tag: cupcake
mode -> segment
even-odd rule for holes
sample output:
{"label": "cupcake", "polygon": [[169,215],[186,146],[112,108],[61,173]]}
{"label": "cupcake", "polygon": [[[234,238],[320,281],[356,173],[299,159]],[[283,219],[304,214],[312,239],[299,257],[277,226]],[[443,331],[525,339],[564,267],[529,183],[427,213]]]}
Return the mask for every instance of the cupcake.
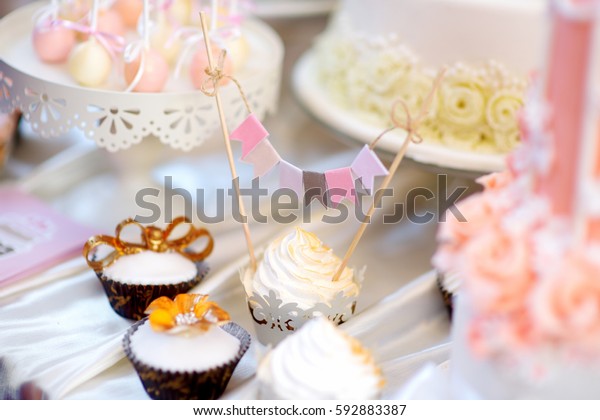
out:
{"label": "cupcake", "polygon": [[237,324],[229,322],[229,314],[218,306],[215,302],[208,301],[208,295],[190,294],[180,294],[173,300],[166,297],[159,298],[151,303],[147,309],[149,317],[134,324],[127,332],[123,341],[124,351],[136,370],[147,393],[153,399],[217,399],[223,394],[235,368],[249,347],[251,339],[249,334]]}
{"label": "cupcake", "polygon": [[301,326],[307,320],[316,316],[324,316],[337,324],[345,322],[354,312],[361,285],[362,271],[357,277],[352,269],[346,267],[336,282],[333,278],[342,261],[313,234],[298,227],[291,232],[277,239],[268,246],[255,272],[248,268],[242,275],[242,279],[251,315],[254,321],[259,341],[264,344],[276,344]]}
{"label": "cupcake", "polygon": [[[83,252],[89,266],[94,269],[105,291],[111,306],[118,314],[128,319],[139,320],[144,317],[144,312],[150,303],[161,296],[172,298],[181,293],[185,293],[200,282],[208,272],[208,266],[203,261],[213,250],[213,238],[207,230],[193,227],[186,218],[178,218],[164,230],[153,226],[143,227],[133,220],[126,220],[117,227],[116,237],[98,235],[88,239]],[[126,225],[134,225],[140,228],[142,235],[140,244],[125,242],[120,237],[121,232]],[[174,239],[169,239],[173,230],[179,223],[188,223],[190,227],[186,236]],[[202,252],[191,252],[188,247],[201,237],[207,237],[207,244]],[[103,258],[99,258],[97,251],[102,245],[114,248],[112,252]]]}
{"label": "cupcake", "polygon": [[309,321],[295,334],[285,339],[276,347],[266,354],[258,366],[257,375],[260,397],[264,399],[327,399],[362,400],[378,398],[385,382],[380,370],[376,365],[372,356],[359,342],[342,331],[325,318],[319,317]]}
{"label": "cupcake", "polygon": [[459,276],[458,272],[451,272],[443,273],[439,272],[437,276],[437,284],[442,296],[445,305],[449,315],[452,319],[453,309],[453,300],[455,295],[458,291],[461,284],[460,276]]}

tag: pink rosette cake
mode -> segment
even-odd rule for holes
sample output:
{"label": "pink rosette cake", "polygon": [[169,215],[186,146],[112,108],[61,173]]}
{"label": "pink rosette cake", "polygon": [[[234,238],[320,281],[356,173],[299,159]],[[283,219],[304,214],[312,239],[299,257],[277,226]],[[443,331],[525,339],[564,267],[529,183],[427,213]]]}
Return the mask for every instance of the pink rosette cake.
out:
{"label": "pink rosette cake", "polygon": [[600,1],[577,2],[568,0],[551,1],[552,24],[545,74],[534,87],[521,119],[524,145],[509,158],[509,171],[480,179],[486,190],[462,202],[458,208],[467,221],[461,221],[451,213],[437,236],[441,244],[433,261],[440,271],[458,272],[463,283],[455,305],[451,365],[452,390],[458,398],[538,399],[545,398],[599,398],[600,391],[596,385],[600,380],[600,285],[597,274],[600,270],[600,236],[595,228],[600,218],[600,164],[596,98],[587,92],[598,92],[598,81],[589,75],[599,74],[600,56],[592,47],[600,6]]}

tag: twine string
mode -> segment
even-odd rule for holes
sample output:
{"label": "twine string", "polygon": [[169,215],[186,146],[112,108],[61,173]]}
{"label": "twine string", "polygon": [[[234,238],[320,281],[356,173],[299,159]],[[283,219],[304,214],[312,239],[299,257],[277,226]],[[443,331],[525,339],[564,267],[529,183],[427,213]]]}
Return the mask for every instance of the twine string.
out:
{"label": "twine string", "polygon": [[226,57],[226,50],[221,50],[216,66],[211,69],[210,66],[205,69],[205,73],[208,77],[203,82],[200,89],[204,94],[210,97],[215,97],[219,83],[224,79],[230,80],[235,84],[242,99],[248,114],[253,113],[248,99],[239,81],[234,77],[223,72],[224,64]]}
{"label": "twine string", "polygon": [[[447,68],[443,68],[436,77],[433,82],[432,87],[423,101],[416,117],[412,117],[409,106],[406,101],[399,99],[394,102],[390,113],[390,119],[393,125],[382,132],[369,144],[369,148],[373,150],[382,137],[386,134],[397,129],[403,129],[406,133],[405,142],[412,142],[416,144],[423,142],[423,139],[419,132],[420,126],[426,118],[429,112],[436,92],[440,86]],[[397,114],[400,107],[404,120]]]}
{"label": "twine string", "polygon": [[[396,101],[392,107],[391,116],[393,127],[386,129],[369,145],[372,150],[379,139],[387,133],[398,128],[405,130],[406,134],[405,140],[396,155],[387,175],[383,181],[380,188],[375,195],[370,207],[340,264],[332,279],[333,283],[339,280],[364,233],[375,211],[379,206],[380,202],[383,197],[383,193],[388,187],[393,177],[404,157],[410,142],[419,143],[423,140],[418,132],[419,126],[425,118],[428,113],[435,94],[441,83],[446,70],[444,67],[438,74],[429,93],[425,99],[416,118],[412,117],[409,107],[405,101],[401,100]],[[405,121],[401,121],[397,116],[398,106],[404,111]]]}

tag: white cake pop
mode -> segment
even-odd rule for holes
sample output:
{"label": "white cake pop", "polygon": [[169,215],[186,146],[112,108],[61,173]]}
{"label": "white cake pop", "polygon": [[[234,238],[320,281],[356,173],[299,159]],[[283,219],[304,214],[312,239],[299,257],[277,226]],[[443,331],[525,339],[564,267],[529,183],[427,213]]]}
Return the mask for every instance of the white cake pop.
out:
{"label": "white cake pop", "polygon": [[112,67],[112,58],[103,45],[101,45],[93,36],[91,38],[75,47],[70,55],[68,65],[68,70],[77,83],[84,86],[93,87],[103,84],[109,77]]}
{"label": "white cake pop", "polygon": [[234,71],[238,71],[243,68],[248,59],[250,49],[248,43],[246,39],[243,35],[237,37],[226,42],[227,55],[231,58],[233,66]]}
{"label": "white cake pop", "polygon": [[158,15],[156,23],[152,27],[150,35],[150,46],[161,54],[170,65],[175,62],[181,51],[182,44],[180,39],[174,38],[172,36],[175,29],[164,14]]}
{"label": "white cake pop", "polygon": [[170,7],[167,11],[173,19],[175,19],[179,24],[184,26],[189,25],[191,21],[192,11],[192,2],[189,0],[173,0],[173,1]]}
{"label": "white cake pop", "polygon": [[[95,35],[91,35],[88,40],[76,46],[71,53],[69,58],[68,69],[75,81],[83,86],[92,87],[98,86],[106,82],[110,74],[112,67],[112,58],[104,45],[99,42]],[[92,33],[97,32],[98,18],[98,4],[99,0],[94,0],[92,7],[90,19],[90,28]]]}
{"label": "white cake pop", "polygon": [[59,17],[66,20],[76,22],[85,17],[85,15],[89,13],[92,2],[89,0],[71,0],[69,1],[60,1],[59,10]]}

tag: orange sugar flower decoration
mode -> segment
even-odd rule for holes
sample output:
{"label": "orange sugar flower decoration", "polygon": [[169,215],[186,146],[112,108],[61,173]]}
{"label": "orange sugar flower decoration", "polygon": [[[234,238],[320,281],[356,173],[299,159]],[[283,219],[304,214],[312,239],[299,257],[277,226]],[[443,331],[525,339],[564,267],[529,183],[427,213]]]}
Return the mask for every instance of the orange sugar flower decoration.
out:
{"label": "orange sugar flower decoration", "polygon": [[227,323],[230,319],[229,314],[216,303],[208,300],[209,296],[200,294],[178,294],[173,301],[167,297],[161,297],[153,301],[147,308],[144,313],[149,314],[149,321],[153,330],[160,332],[178,333],[177,332],[194,330],[201,331],[206,331],[216,325],[221,325]]}

